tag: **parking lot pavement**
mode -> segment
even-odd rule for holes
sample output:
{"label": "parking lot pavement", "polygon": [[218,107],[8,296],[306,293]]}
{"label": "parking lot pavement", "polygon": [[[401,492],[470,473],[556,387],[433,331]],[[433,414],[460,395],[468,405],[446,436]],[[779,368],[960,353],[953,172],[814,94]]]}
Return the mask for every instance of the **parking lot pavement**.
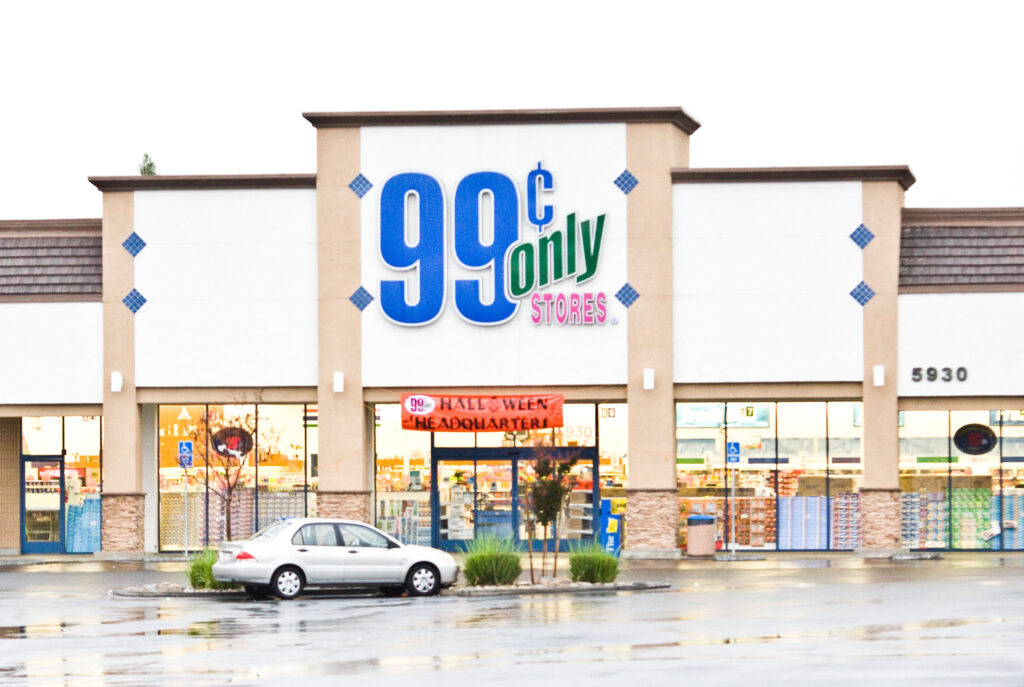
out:
{"label": "parking lot pavement", "polygon": [[645,680],[652,685],[697,681],[701,685],[828,683],[832,684],[969,682],[973,684],[1017,684],[1024,665],[1019,649],[1024,637],[1024,566],[1019,557],[991,555],[899,563],[843,557],[781,556],[747,563],[625,561],[621,580],[668,581],[673,587],[659,592],[476,598],[383,599],[330,594],[287,602],[192,598],[126,599],[108,595],[109,588],[183,580],[184,564],[132,562],[53,563],[0,569],[0,684],[138,685],[143,684],[336,684],[339,676],[359,676],[383,685],[442,684],[623,684]]}

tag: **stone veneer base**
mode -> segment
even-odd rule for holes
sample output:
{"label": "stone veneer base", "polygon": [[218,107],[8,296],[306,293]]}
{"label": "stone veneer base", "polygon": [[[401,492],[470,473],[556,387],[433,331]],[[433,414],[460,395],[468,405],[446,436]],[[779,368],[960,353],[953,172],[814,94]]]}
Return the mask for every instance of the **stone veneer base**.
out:
{"label": "stone veneer base", "polygon": [[627,490],[626,531],[624,550],[678,550],[679,502],[677,490]]}
{"label": "stone veneer base", "polygon": [[902,550],[901,519],[901,491],[896,489],[861,488],[860,493],[860,500],[862,524],[862,532],[861,549],[869,551],[875,550],[892,552]]}
{"label": "stone veneer base", "polygon": [[101,494],[102,513],[101,528],[101,547],[104,552],[121,551],[141,552],[144,547],[144,494]]}
{"label": "stone veneer base", "polygon": [[349,519],[367,523],[371,523],[371,495],[369,491],[362,492],[348,491],[341,492],[317,491],[317,512],[319,517]]}

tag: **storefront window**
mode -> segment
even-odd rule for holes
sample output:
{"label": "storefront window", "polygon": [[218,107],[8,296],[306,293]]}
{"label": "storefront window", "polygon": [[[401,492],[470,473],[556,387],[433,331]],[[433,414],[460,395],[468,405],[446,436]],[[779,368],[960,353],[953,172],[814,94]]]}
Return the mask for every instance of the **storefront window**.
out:
{"label": "storefront window", "polygon": [[828,469],[826,404],[821,402],[779,402],[777,406],[778,430],[778,495],[778,525],[779,549],[806,550],[828,549],[829,539],[830,503],[828,496]]}
{"label": "storefront window", "polygon": [[401,404],[376,404],[375,409],[376,492],[378,528],[409,544],[430,545],[431,539],[430,484],[430,434],[426,432],[406,431],[401,428]]}
{"label": "storefront window", "polygon": [[[981,454],[962,451],[954,440],[950,444],[951,452],[950,468],[951,478],[950,508],[951,545],[953,549],[975,550],[991,548],[991,540],[995,535],[993,520],[998,526],[998,489],[993,499],[993,485],[997,483],[1000,464],[998,445],[993,443],[990,449]],[[950,416],[950,425],[952,436],[956,436],[958,430],[972,424],[988,427],[990,418],[989,410],[979,411],[951,411]],[[981,450],[986,447],[965,446],[970,450]],[[998,425],[993,433],[998,432]]]}
{"label": "storefront window", "polygon": [[304,472],[306,479],[306,517],[317,517],[318,513],[317,506],[317,494],[319,481],[318,472],[319,439],[318,424],[318,412],[315,406],[305,405],[304,423],[306,447],[306,460],[304,466]]}
{"label": "storefront window", "polygon": [[776,404],[761,402],[729,402],[727,406],[725,439],[729,443],[739,443],[740,459],[738,463],[727,464],[728,499],[726,503],[726,541],[735,541],[736,548],[777,548],[776,480]]}
{"label": "storefront window", "polygon": [[899,458],[902,511],[901,523],[903,546],[916,549],[937,548],[942,549],[950,547],[950,519],[948,495],[950,472],[950,419],[948,411],[905,411],[899,433],[900,454]]}
{"label": "storefront window", "polygon": [[64,417],[65,495],[65,552],[70,553],[90,553],[100,550],[101,494],[101,421],[100,416]]}
{"label": "storefront window", "polygon": [[623,403],[598,404],[599,452],[599,469],[603,497],[624,497],[628,478],[627,462],[628,444],[628,405]]}
{"label": "storefront window", "polygon": [[829,443],[829,474],[828,491],[831,502],[831,549],[854,550],[861,547],[862,534],[860,492],[863,481],[862,420],[863,403],[859,402],[829,402],[827,406]]}
{"label": "storefront window", "polygon": [[257,530],[286,517],[303,517],[306,512],[306,443],[303,405],[273,405],[263,404],[258,407],[257,417],[258,435],[258,475]]}
{"label": "storefront window", "polygon": [[26,455],[47,456],[61,455],[63,447],[63,417],[57,416],[55,417],[26,417],[22,419],[22,454]]}
{"label": "storefront window", "polygon": [[725,498],[726,492],[725,459],[725,423],[726,403],[677,403],[675,407],[677,484],[680,498],[680,525],[678,539],[680,546],[686,546],[686,517],[691,514],[705,514],[715,516],[717,529],[716,536],[717,545],[721,547],[726,540],[725,527]]}
{"label": "storefront window", "polygon": [[224,540],[248,537],[260,527],[281,518],[315,513],[315,468],[315,409],[304,405],[249,404],[185,405],[159,406],[160,550],[197,549]]}
{"label": "storefront window", "polygon": [[[53,460],[24,462],[24,505],[25,541],[30,542],[60,543],[61,550],[66,553],[92,553],[101,549],[101,509],[100,500],[102,473],[101,454],[102,422],[99,416],[22,417],[22,455],[52,457]],[[60,524],[63,513],[63,532]]]}
{"label": "storefront window", "polygon": [[1000,433],[1001,470],[997,474],[1001,489],[999,490],[1001,505],[997,510],[1000,516],[997,520],[1001,532],[992,539],[992,548],[1001,548],[1005,550],[1024,550],[1024,410],[990,411],[989,425]]}

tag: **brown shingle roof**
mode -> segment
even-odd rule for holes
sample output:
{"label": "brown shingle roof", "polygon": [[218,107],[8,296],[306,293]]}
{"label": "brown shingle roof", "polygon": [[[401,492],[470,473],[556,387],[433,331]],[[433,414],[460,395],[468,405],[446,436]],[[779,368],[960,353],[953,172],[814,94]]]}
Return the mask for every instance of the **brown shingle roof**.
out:
{"label": "brown shingle roof", "polygon": [[31,300],[99,300],[102,294],[102,253],[100,220],[82,220],[0,221],[0,298],[6,301]]}
{"label": "brown shingle roof", "polygon": [[980,209],[904,209],[902,225],[899,284],[901,292],[954,291],[989,291],[1024,290],[1024,209],[1014,208]]}

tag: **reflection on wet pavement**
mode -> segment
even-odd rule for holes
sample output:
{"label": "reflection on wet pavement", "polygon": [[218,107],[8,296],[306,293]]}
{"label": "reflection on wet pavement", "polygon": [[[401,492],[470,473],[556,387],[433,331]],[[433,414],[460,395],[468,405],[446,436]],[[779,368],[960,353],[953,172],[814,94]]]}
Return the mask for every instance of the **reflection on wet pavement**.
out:
{"label": "reflection on wet pavement", "polygon": [[682,670],[700,674],[700,687],[764,681],[765,670],[799,683],[810,679],[847,682],[948,679],[954,673],[982,683],[1021,668],[1016,648],[1024,639],[1024,577],[1020,562],[924,561],[899,564],[842,560],[833,565],[795,559],[782,562],[625,565],[627,581],[668,581],[674,587],[662,592],[477,598],[387,599],[327,595],[288,602],[189,598],[120,598],[107,595],[109,587],[179,580],[181,567],[118,564],[100,575],[69,564],[66,570],[0,571],[0,682],[89,685],[279,683],[335,684],[338,676],[364,676],[378,684],[478,685],[482,682],[623,684],[645,679],[653,685],[678,680]]}

